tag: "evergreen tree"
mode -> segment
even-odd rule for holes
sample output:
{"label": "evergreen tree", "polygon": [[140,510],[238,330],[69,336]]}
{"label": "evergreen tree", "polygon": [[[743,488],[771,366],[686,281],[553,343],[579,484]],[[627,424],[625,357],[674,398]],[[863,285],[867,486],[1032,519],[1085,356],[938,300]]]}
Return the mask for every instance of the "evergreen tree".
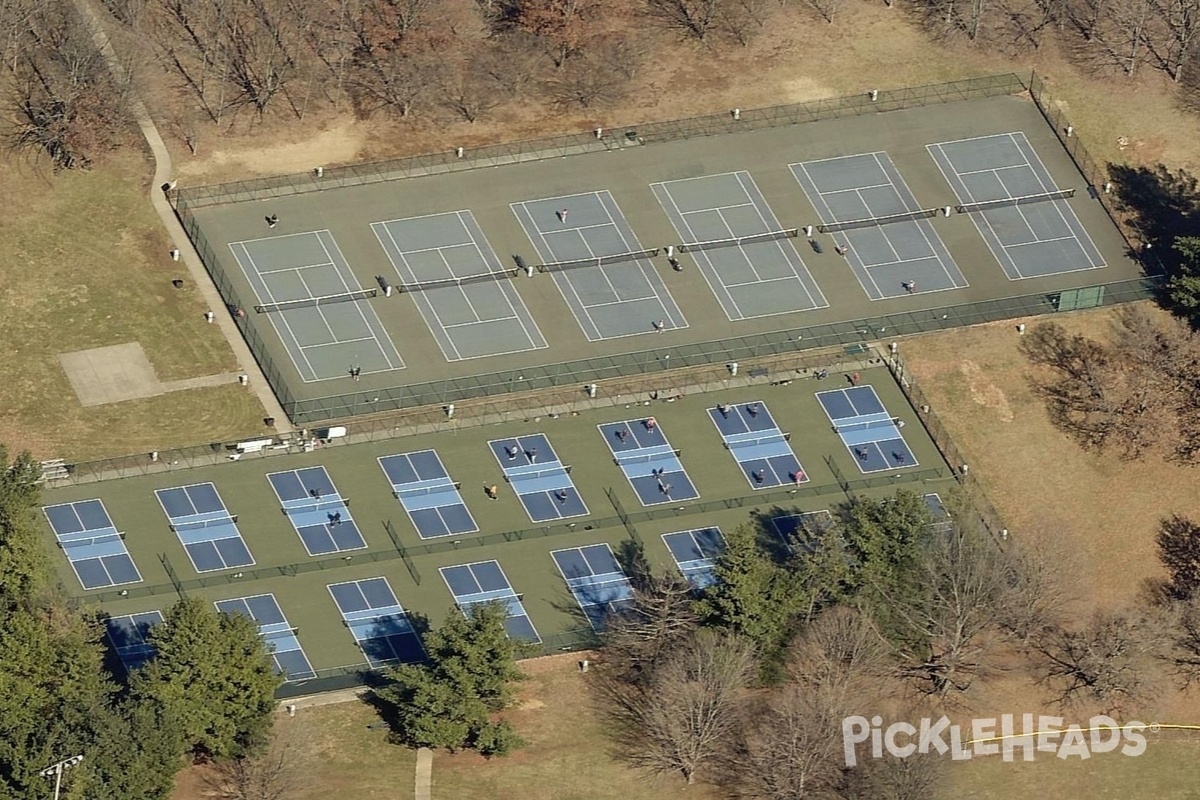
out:
{"label": "evergreen tree", "polygon": [[469,616],[452,611],[443,625],[426,636],[424,641],[429,658],[426,663],[401,665],[391,672],[392,685],[379,689],[375,694],[389,707],[398,738],[409,745],[450,749],[473,748],[486,755],[504,755],[523,743],[506,722],[492,722],[491,715],[509,706],[513,698],[513,683],[523,678],[516,661],[526,648],[508,636],[504,626],[507,610],[498,603],[473,607]]}
{"label": "evergreen tree", "polygon": [[1174,247],[1180,257],[1178,269],[1169,279],[1167,293],[1181,315],[1186,317],[1194,326],[1200,325],[1200,237],[1181,237],[1175,240]]}
{"label": "evergreen tree", "polygon": [[799,575],[782,568],[762,546],[757,527],[743,524],[725,537],[726,548],[717,559],[715,570],[718,582],[709,588],[698,604],[698,609],[706,624],[728,628],[750,640],[762,654],[765,662],[771,663],[790,639],[798,613],[809,605],[809,596]]}
{"label": "evergreen tree", "polygon": [[160,713],[177,721],[186,747],[198,755],[217,758],[238,756],[256,749],[267,740],[275,706],[274,692],[283,682],[253,620],[243,615],[218,613],[197,598],[182,599],[164,614],[164,621],[155,627],[149,637],[157,656],[131,677],[131,688],[136,701],[160,705]]}

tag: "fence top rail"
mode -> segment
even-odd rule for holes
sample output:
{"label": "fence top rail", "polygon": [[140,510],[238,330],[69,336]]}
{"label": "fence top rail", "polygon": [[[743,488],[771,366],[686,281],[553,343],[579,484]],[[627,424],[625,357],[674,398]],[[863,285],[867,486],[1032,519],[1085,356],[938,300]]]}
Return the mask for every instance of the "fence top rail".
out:
{"label": "fence top rail", "polygon": [[875,109],[892,110],[974,98],[1017,93],[1028,89],[1026,80],[1014,73],[999,73],[953,81],[859,93],[792,104],[736,110],[693,117],[603,128],[533,139],[487,144],[453,150],[314,170],[309,172],[180,189],[169,193],[178,211],[251,199],[301,193],[431,172],[458,171],[493,165],[499,160],[532,160],[563,155],[563,151],[589,152],[657,141],[669,141],[832,118],[847,111],[859,114]]}

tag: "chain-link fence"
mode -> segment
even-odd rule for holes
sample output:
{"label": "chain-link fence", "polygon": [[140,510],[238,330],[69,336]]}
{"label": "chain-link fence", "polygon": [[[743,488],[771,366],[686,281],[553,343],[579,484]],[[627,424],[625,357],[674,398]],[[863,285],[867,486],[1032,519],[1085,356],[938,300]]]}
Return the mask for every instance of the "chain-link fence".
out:
{"label": "chain-link fence", "polygon": [[628,125],[523,141],[494,144],[376,162],[320,169],[307,173],[272,177],[178,190],[173,198],[181,211],[201,207],[284,196],[411,177],[445,173],[645,145],[650,143],[682,140],[910,108],[962,100],[1018,93],[1026,89],[1022,78],[1010,73],[915,87],[908,87],[757,109],[746,109],[684,119]]}

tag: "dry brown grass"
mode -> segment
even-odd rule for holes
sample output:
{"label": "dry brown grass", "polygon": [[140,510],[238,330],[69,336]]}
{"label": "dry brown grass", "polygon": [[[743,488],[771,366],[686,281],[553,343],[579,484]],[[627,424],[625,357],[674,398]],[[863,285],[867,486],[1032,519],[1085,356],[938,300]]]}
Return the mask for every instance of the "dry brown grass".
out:
{"label": "dry brown grass", "polygon": [[140,154],[131,151],[92,171],[48,177],[24,163],[0,158],[5,174],[5,201],[0,204],[0,353],[4,366],[4,380],[0,382],[0,441],[15,451],[29,449],[38,457],[88,458],[227,439],[261,429],[262,408],[251,394],[237,386],[178,392],[151,399],[90,408],[81,407],[56,357],[61,353],[129,342],[140,342],[161,380],[173,380],[235,371],[235,356],[215,325],[204,323],[205,305],[189,279],[183,289],[172,288],[171,278],[186,277],[186,270],[168,258],[169,241],[148,200],[149,165]]}
{"label": "dry brown grass", "polygon": [[[1153,460],[1126,462],[1106,454],[1083,451],[1050,423],[1046,410],[1030,389],[1031,366],[1019,352],[1015,321],[919,337],[903,344],[906,361],[1015,536],[1050,536],[1065,540],[1080,557],[1080,567],[1091,604],[1112,608],[1132,601],[1146,578],[1162,577],[1153,544],[1157,521],[1169,512],[1200,516],[1197,470]],[[1098,338],[1109,335],[1114,312],[1107,309],[1055,317],[1066,329]]]}

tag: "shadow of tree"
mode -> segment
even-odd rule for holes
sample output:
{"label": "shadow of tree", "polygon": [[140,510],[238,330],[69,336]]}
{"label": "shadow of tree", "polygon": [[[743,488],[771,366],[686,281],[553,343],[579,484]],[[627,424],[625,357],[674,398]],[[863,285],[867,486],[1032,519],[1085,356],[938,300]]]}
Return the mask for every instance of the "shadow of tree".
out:
{"label": "shadow of tree", "polygon": [[1120,164],[1109,164],[1109,172],[1116,190],[1116,203],[1118,211],[1125,215],[1144,241],[1151,245],[1150,264],[1160,264],[1168,276],[1176,275],[1182,259],[1172,248],[1175,239],[1184,236],[1196,236],[1200,229],[1200,180],[1185,169],[1174,170],[1161,163],[1151,167]]}

